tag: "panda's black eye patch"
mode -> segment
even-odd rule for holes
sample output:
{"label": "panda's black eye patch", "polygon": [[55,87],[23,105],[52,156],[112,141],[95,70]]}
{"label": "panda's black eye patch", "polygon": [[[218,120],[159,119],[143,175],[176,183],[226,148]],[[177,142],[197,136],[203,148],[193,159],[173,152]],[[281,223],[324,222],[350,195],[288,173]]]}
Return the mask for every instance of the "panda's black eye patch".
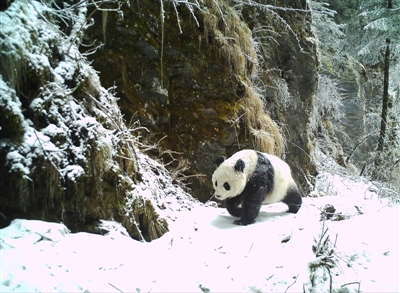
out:
{"label": "panda's black eye patch", "polygon": [[218,185],[218,181],[215,181],[215,187],[219,186]]}
{"label": "panda's black eye patch", "polygon": [[229,183],[225,182],[223,186],[225,189],[226,190],[230,190],[230,186]]}

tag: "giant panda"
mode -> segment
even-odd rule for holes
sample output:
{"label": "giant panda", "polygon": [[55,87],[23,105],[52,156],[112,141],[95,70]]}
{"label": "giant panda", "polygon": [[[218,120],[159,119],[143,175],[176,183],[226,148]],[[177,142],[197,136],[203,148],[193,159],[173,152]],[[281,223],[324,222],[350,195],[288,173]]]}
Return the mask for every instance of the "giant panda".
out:
{"label": "giant panda", "polygon": [[227,159],[220,157],[215,161],[217,167],[212,176],[212,182],[215,190],[214,197],[220,200],[226,200],[226,207],[229,213],[235,217],[241,217],[233,223],[239,225],[248,225],[254,223],[262,205],[278,202],[282,202],[288,205],[288,212],[293,213],[297,213],[301,206],[302,202],[302,196],[297,186],[292,177],[290,168],[286,163],[276,156],[247,149],[238,152]]}

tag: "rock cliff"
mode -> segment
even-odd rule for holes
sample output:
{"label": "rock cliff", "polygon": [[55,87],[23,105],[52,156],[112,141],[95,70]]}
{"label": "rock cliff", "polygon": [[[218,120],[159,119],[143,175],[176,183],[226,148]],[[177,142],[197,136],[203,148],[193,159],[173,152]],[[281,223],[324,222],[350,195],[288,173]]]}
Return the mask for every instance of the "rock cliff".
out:
{"label": "rock cliff", "polygon": [[[118,19],[116,15],[96,15],[94,25],[86,34],[87,44],[100,39],[106,45],[90,57],[93,61],[93,67],[100,72],[101,80],[106,87],[116,86],[116,92],[120,99],[119,104],[127,120],[138,120],[148,131],[142,136],[161,149],[173,150],[176,168],[183,159],[191,165],[183,172],[194,195],[203,201],[209,200],[212,192],[209,180],[215,167],[212,161],[220,155],[229,155],[241,148],[253,148],[283,156],[292,166],[295,178],[302,184],[304,193],[309,193],[304,175],[315,175],[315,169],[312,159],[313,143],[308,124],[317,82],[318,61],[310,25],[310,12],[303,1],[219,1],[209,0],[199,5],[168,2],[140,1],[136,4],[123,9],[124,19]],[[163,151],[155,149],[153,155],[161,157],[165,163],[171,163],[171,151],[166,156]]]}

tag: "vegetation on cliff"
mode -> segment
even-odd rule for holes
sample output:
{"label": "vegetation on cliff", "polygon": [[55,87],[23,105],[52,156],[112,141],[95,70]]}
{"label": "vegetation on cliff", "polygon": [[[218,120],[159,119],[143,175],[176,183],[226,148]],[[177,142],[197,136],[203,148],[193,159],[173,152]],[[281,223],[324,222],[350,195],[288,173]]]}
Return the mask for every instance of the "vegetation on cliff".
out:
{"label": "vegetation on cliff", "polygon": [[0,71],[1,109],[1,139],[0,144],[1,180],[0,184],[1,204],[1,225],[6,226],[15,216],[64,222],[70,229],[95,232],[99,219],[114,219],[122,223],[133,238],[151,240],[162,236],[168,229],[167,216],[162,210],[189,207],[195,201],[177,185],[163,166],[143,155],[140,149],[147,148],[134,133],[138,127],[134,125],[127,126],[121,113],[112,89],[107,90],[102,87],[97,74],[89,64],[85,56],[78,51],[83,33],[89,24],[87,17],[88,2],[81,2],[74,4],[65,2],[63,7],[50,7],[56,3],[15,1],[0,15],[1,57]]}

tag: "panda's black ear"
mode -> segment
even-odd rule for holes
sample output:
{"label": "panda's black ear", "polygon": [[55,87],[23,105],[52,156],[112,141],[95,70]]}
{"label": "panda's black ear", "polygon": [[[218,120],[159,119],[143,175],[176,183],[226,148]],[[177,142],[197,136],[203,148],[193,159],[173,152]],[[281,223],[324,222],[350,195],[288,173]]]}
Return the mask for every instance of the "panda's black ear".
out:
{"label": "panda's black ear", "polygon": [[218,166],[216,167],[220,166],[221,163],[225,161],[226,157],[222,156],[220,157],[215,160],[215,164]]}
{"label": "panda's black ear", "polygon": [[245,164],[243,160],[240,159],[236,162],[235,166],[235,170],[238,172],[243,172],[244,168],[245,168]]}

